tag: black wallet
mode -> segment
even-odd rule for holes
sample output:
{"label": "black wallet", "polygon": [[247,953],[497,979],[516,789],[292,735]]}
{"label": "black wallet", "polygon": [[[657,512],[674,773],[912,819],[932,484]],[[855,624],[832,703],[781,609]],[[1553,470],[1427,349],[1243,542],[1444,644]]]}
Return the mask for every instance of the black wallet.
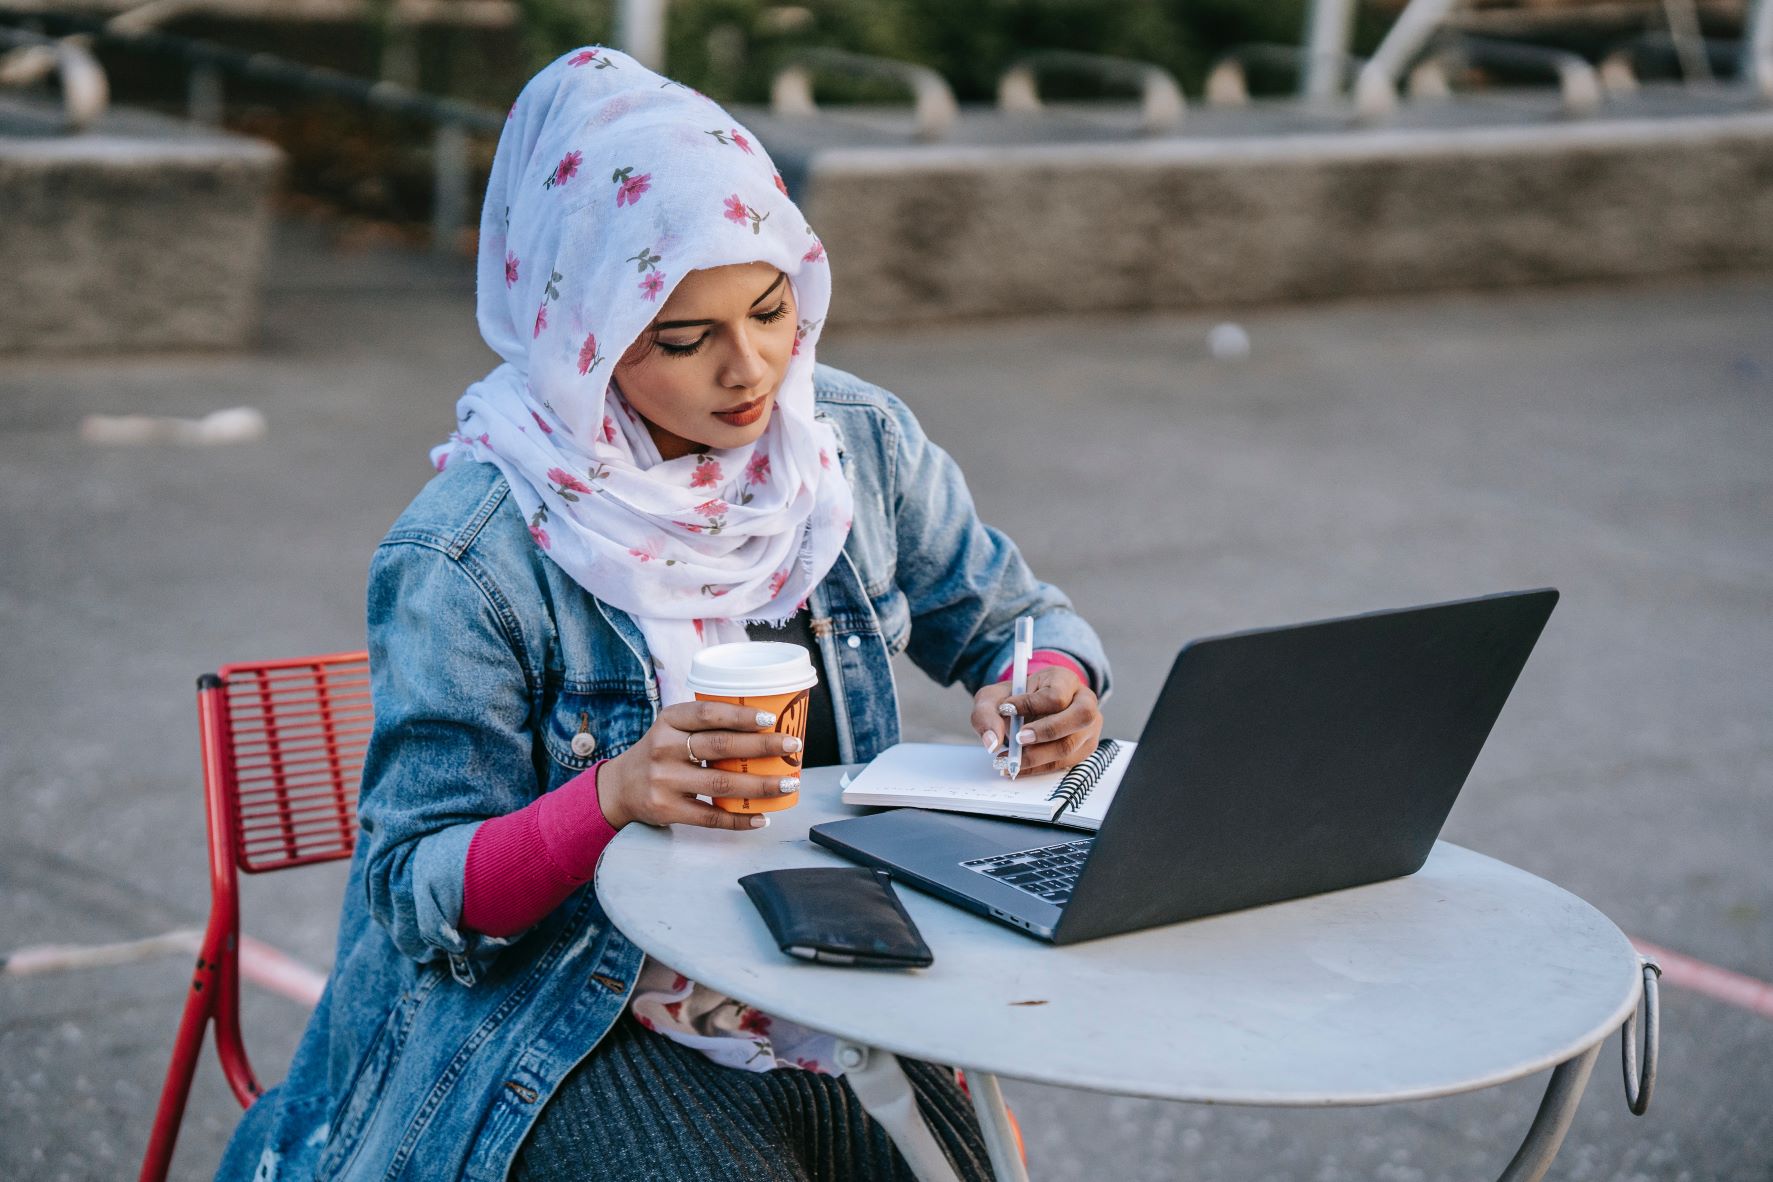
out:
{"label": "black wallet", "polygon": [[782,950],[791,956],[831,964],[882,967],[928,967],[934,958],[892,887],[889,873],[879,870],[834,867],[786,869],[750,874],[739,879]]}

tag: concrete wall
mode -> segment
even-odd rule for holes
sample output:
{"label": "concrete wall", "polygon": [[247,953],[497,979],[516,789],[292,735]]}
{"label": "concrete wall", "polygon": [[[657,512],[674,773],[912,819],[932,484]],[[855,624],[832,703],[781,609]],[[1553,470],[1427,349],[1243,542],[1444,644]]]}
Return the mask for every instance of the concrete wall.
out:
{"label": "concrete wall", "polygon": [[12,101],[0,114],[0,352],[242,347],[255,337],[268,248],[272,196],[283,163],[280,151],[253,139],[207,131],[135,113],[115,113],[90,132],[72,136],[43,134],[37,112]]}
{"label": "concrete wall", "polygon": [[1179,308],[1422,290],[1623,278],[1773,265],[1773,112],[1496,127],[1361,131],[1089,144],[837,148],[812,152],[795,162],[802,181],[797,197],[829,248],[841,297],[833,319],[845,323],[909,321],[937,316],[1013,314],[1030,310]]}

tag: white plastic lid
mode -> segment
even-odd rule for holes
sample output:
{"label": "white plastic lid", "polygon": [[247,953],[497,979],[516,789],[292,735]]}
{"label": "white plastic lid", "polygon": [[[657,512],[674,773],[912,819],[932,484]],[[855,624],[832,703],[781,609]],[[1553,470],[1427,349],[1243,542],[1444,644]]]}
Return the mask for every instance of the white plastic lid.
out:
{"label": "white plastic lid", "polygon": [[687,681],[690,691],[725,696],[762,695],[795,691],[812,687],[818,680],[807,650],[799,645],[784,642],[756,641],[722,644],[704,648],[694,655]]}

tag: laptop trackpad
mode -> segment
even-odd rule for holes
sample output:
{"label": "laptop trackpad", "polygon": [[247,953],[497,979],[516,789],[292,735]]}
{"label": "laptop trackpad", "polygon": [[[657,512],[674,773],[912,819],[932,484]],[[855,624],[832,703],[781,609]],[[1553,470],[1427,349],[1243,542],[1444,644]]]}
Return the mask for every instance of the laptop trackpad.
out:
{"label": "laptop trackpad", "polygon": [[910,808],[902,809],[816,825],[819,843],[853,851],[868,860],[961,890],[965,893],[1007,903],[1022,901],[1041,907],[1039,900],[992,881],[962,863],[1027,849],[1068,843],[1090,836],[1086,833],[1039,824]]}

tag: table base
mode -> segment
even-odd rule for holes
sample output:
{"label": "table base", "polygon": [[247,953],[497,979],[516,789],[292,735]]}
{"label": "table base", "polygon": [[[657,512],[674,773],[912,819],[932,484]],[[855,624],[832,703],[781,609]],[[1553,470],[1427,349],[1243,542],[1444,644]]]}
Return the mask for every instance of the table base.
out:
{"label": "table base", "polygon": [[[847,1041],[839,1041],[837,1059],[864,1109],[886,1129],[919,1182],[959,1182],[944,1152],[917,1111],[914,1092],[894,1054]],[[1599,1043],[1555,1067],[1538,1109],[1519,1149],[1499,1177],[1499,1182],[1540,1182],[1551,1166],[1573,1121],[1601,1048]],[[997,1075],[970,1069],[965,1073],[973,1107],[980,1123],[997,1182],[1029,1182]]]}

